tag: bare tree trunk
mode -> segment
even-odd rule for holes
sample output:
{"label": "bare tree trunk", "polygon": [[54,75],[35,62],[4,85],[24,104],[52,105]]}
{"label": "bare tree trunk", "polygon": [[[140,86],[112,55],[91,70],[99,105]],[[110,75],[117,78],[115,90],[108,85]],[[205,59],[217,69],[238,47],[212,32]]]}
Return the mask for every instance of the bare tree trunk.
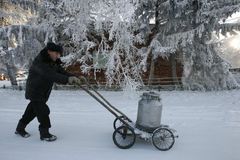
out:
{"label": "bare tree trunk", "polygon": [[10,81],[12,86],[17,86],[16,73],[16,69],[14,65],[12,64],[10,64],[6,63],[7,73],[10,79]]}
{"label": "bare tree trunk", "polygon": [[[155,67],[155,63],[153,55],[152,54],[150,69],[149,74],[148,85],[151,85],[153,83],[154,75]],[[151,47],[148,51],[149,52],[153,51],[152,50]]]}
{"label": "bare tree trunk", "polygon": [[170,56],[171,66],[172,78],[174,82],[172,83],[178,85],[179,84],[177,76],[176,61],[176,52],[175,54],[171,54]]}

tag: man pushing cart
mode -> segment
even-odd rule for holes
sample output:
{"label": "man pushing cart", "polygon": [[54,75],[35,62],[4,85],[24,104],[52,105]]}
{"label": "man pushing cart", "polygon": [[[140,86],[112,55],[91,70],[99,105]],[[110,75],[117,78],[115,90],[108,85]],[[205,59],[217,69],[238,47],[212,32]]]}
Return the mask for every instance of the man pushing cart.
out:
{"label": "man pushing cart", "polygon": [[52,90],[53,83],[56,83],[78,85],[111,113],[116,117],[113,123],[114,130],[112,138],[116,146],[122,149],[127,149],[133,146],[137,137],[151,142],[158,150],[165,151],[171,149],[175,142],[175,138],[179,136],[175,135],[175,130],[166,125],[162,125],[161,122],[162,106],[160,96],[154,92],[147,92],[143,93],[142,98],[139,102],[137,121],[135,123],[126,115],[115,107],[108,101],[96,90],[90,85],[89,85],[84,77],[79,78],[70,73],[66,72],[60,65],[61,61],[59,59],[63,51],[62,47],[51,42],[50,41],[35,59],[29,71],[29,75],[27,80],[25,97],[30,100],[30,101],[21,119],[19,121],[15,133],[25,138],[29,137],[31,135],[24,129],[36,116],[39,122],[40,139],[46,141],[54,141],[58,138],[48,132],[51,125],[49,116],[50,112],[49,108],[46,103]]}

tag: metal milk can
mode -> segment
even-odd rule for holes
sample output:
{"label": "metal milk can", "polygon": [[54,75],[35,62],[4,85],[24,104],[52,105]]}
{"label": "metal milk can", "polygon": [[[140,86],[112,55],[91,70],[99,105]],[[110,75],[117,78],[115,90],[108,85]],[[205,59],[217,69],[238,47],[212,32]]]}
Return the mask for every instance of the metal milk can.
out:
{"label": "metal milk can", "polygon": [[137,116],[136,127],[140,129],[148,132],[152,132],[157,128],[159,127],[161,123],[162,107],[160,95],[154,92],[146,92],[141,96],[142,98],[138,104],[138,112]]}

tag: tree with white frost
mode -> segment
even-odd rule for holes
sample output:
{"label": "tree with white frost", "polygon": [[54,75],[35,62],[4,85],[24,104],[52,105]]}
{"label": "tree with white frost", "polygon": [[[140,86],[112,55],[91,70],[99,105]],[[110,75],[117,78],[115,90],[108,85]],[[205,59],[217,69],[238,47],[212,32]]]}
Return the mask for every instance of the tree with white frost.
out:
{"label": "tree with white frost", "polygon": [[[157,50],[153,51],[157,54],[162,53],[174,53],[174,51],[182,54],[182,62],[184,66],[184,71],[182,80],[183,84],[186,88],[203,90],[206,89],[210,90],[212,89],[233,88],[239,86],[236,82],[229,71],[229,68],[226,62],[220,58],[215,48],[214,44],[209,43],[212,37],[213,30],[217,32],[223,31],[223,25],[219,21],[225,19],[235,12],[239,10],[240,1],[214,0],[156,0],[151,3],[155,3],[155,14],[154,18],[156,23],[155,28],[155,38],[152,42],[156,44],[154,48]],[[148,12],[145,16],[152,17],[152,12]],[[148,5],[144,0],[143,4]]]}
{"label": "tree with white frost", "polygon": [[[157,57],[169,58],[173,63],[176,56],[180,55],[184,68],[182,82],[185,88],[206,90],[234,88],[238,86],[228,69],[228,65],[218,54],[218,50],[216,50],[216,44],[211,41],[213,32],[223,34],[239,28],[239,24],[225,24],[224,20],[239,9],[240,0],[154,0],[150,1],[146,0],[51,0],[43,0],[36,2],[40,4],[38,10],[38,17],[31,26],[38,28],[40,35],[37,41],[42,45],[48,41],[59,42],[64,45],[66,56],[64,59],[68,65],[78,62],[81,63],[81,71],[86,74],[93,70],[95,74],[101,69],[106,70],[105,74],[108,84],[119,84],[123,86],[130,86],[135,87],[143,85],[142,78],[143,73],[150,69],[149,83],[153,76],[154,66]],[[172,63],[172,71],[176,70],[176,64]],[[147,61],[151,56],[151,63],[149,68]],[[172,76],[176,78],[176,72],[172,72]],[[23,45],[26,39],[23,39]]]}
{"label": "tree with white frost", "polygon": [[36,52],[39,52],[39,48],[41,48],[41,42],[42,32],[37,29],[33,26],[27,23],[35,16],[37,11],[38,1],[24,0],[19,1],[15,0],[3,0],[0,4],[0,26],[1,24],[0,31],[0,52],[5,54],[0,54],[0,59],[1,67],[0,69],[5,70],[9,77],[13,86],[17,85],[16,76],[18,69],[29,69],[29,64],[36,55]]}
{"label": "tree with white frost", "polygon": [[[63,0],[58,2],[54,1],[46,2],[42,13],[47,15],[45,16],[40,14],[41,26],[47,27],[50,32],[52,40],[55,41],[62,42],[70,53],[73,55],[70,60],[81,62],[81,69],[83,73],[87,73],[91,71],[98,72],[99,68],[98,69],[99,64],[98,60],[100,56],[107,61],[103,66],[106,71],[106,77],[110,85],[116,83],[121,85],[136,84],[141,84],[141,77],[140,73],[142,72],[139,66],[142,56],[138,50],[134,45],[135,38],[133,25],[134,21],[133,17],[135,8],[135,2],[126,0],[116,1],[86,1],[82,0],[65,1]],[[96,63],[93,63],[94,59],[97,59]],[[45,17],[43,20],[41,17]]]}

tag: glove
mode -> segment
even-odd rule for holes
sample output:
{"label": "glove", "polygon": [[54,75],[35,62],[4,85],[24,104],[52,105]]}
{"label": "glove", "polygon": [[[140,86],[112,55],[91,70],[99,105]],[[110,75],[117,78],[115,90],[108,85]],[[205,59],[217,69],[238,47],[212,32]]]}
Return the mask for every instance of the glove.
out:
{"label": "glove", "polygon": [[74,84],[78,84],[80,80],[80,79],[74,76],[70,76],[68,79],[68,83],[72,85]]}

